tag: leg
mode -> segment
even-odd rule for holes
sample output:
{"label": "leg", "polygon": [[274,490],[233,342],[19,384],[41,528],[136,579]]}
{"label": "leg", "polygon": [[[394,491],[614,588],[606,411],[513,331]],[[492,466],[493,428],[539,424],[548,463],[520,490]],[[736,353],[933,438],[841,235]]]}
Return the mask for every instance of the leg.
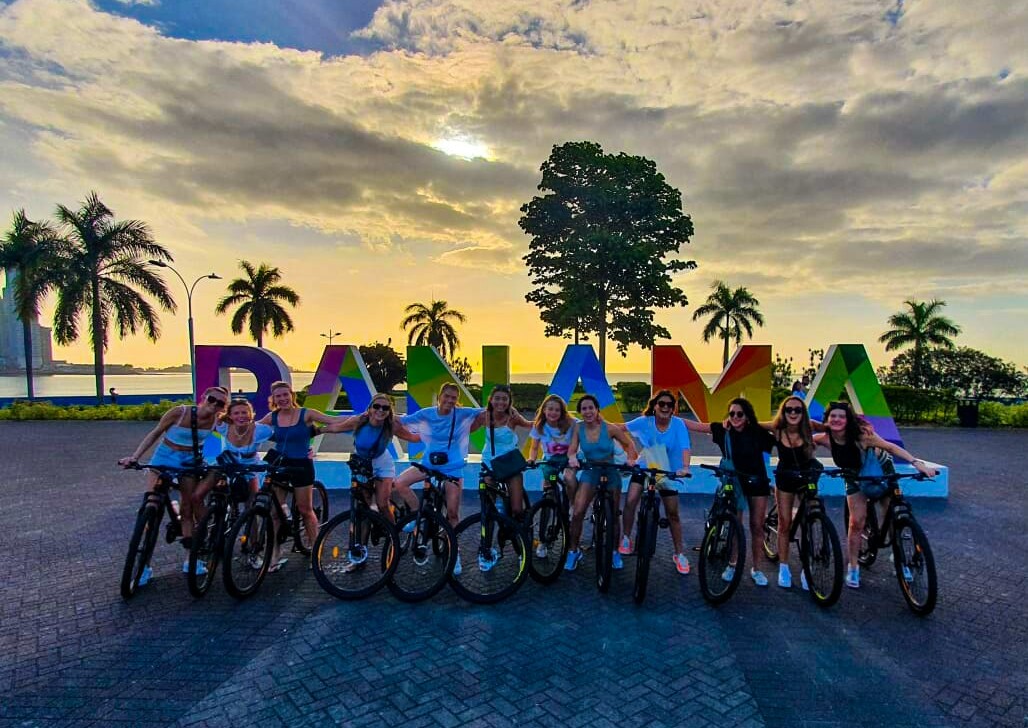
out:
{"label": "leg", "polygon": [[319,528],[318,520],[313,508],[313,486],[294,487],[294,502],[299,511],[303,521],[305,530],[309,539],[309,543],[313,544],[317,537]]}
{"label": "leg", "polygon": [[861,492],[846,496],[849,509],[849,521],[847,535],[847,548],[848,564],[850,569],[858,569],[858,558],[862,531],[865,525],[868,503],[867,498]]}
{"label": "leg", "polygon": [[666,514],[670,524],[669,529],[671,533],[675,555],[684,553],[684,544],[682,536],[682,526],[679,511],[679,499],[677,494],[672,496],[665,496],[662,498]]}
{"label": "leg", "polygon": [[410,467],[405,470],[393,480],[393,487],[395,491],[412,512],[417,510],[419,504],[417,497],[412,491],[411,486],[415,483],[420,482],[426,479],[424,473],[416,468]]}
{"label": "leg", "polygon": [[567,502],[569,504],[569,508],[573,509],[578,488],[578,482],[576,474],[571,468],[564,469],[564,479]]}
{"label": "leg", "polygon": [[767,495],[750,497],[749,502],[749,513],[750,541],[753,569],[759,572],[760,568],[763,549],[763,524],[766,516],[767,502]]}
{"label": "leg", "polygon": [[796,494],[783,491],[781,488],[776,488],[776,495],[778,514],[778,523],[777,544],[780,565],[788,565],[790,540],[789,535],[793,520],[793,506]]}
{"label": "leg", "polygon": [[509,488],[512,512],[512,516],[516,521],[520,520],[526,509],[526,501],[522,475],[519,474],[510,478],[507,482]]}
{"label": "leg", "polygon": [[576,497],[572,507],[572,514],[569,531],[569,542],[574,548],[573,550],[578,551],[578,545],[581,535],[585,512],[592,500],[593,492],[592,486],[588,483],[582,483],[576,490]]}
{"label": "leg", "polygon": [[463,478],[454,478],[446,481],[445,486],[445,492],[447,512],[447,519],[454,528],[460,523],[460,505],[461,499]]}
{"label": "leg", "polygon": [[396,522],[390,506],[390,496],[395,479],[388,477],[377,478],[376,485],[375,498],[379,513],[392,523]]}
{"label": "leg", "polygon": [[634,480],[630,480],[629,487],[622,518],[622,531],[628,542],[619,541],[620,545],[619,550],[623,553],[631,553],[632,549],[631,537],[642,490],[642,484]]}
{"label": "leg", "polygon": [[191,542],[184,539],[191,539],[193,533],[194,521],[194,492],[196,484],[195,479],[183,477],[179,479],[181,530],[183,539],[186,544]]}

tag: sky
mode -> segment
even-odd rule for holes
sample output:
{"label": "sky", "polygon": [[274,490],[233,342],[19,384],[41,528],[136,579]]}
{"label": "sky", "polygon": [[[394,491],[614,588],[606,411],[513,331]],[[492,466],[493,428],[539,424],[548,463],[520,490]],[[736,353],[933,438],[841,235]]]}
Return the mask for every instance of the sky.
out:
{"label": "sky", "polygon": [[[295,368],[315,365],[329,331],[342,333],[334,343],[406,342],[399,325],[405,305],[438,298],[466,314],[461,351],[477,367],[482,344],[509,344],[514,372],[546,372],[556,367],[567,341],[545,338],[536,308],[523,300],[531,284],[522,259],[529,241],[517,225],[520,206],[537,193],[541,167],[554,145],[582,139],[650,159],[681,194],[696,233],[680,255],[699,267],[675,276],[690,304],[656,316],[702,371],[720,370],[721,343],[702,343],[702,323],[690,319],[716,279],[751,290],[767,319],[752,340],[805,364],[808,351],[837,343],[865,342],[876,365],[890,358],[876,340],[905,299],[944,299],[945,313],[964,329],[957,342],[1024,365],[1028,362],[1028,79],[1028,3],[990,0],[970,4],[953,0],[704,0],[384,0],[238,0],[19,0],[0,3],[0,214],[24,208],[31,218],[49,218],[58,202],[73,207],[94,189],[120,219],[144,219],[188,280],[210,272],[233,279],[240,259],[277,265],[301,298],[292,334],[265,342]],[[159,345],[140,337],[111,341],[107,361],[149,367],[187,362],[185,293],[171,278],[180,313],[163,315]],[[193,298],[198,343],[248,343],[212,311],[227,281],[201,281]],[[648,371],[650,352],[635,346],[624,359],[610,347],[608,371]],[[87,343],[55,348],[57,358],[91,362]]]}

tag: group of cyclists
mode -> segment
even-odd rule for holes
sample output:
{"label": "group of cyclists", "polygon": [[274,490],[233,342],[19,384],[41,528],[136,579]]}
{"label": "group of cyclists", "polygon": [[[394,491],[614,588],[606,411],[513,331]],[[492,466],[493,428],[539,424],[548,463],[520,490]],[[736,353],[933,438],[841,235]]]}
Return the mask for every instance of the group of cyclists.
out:
{"label": "group of cyclists", "polygon": [[[473,430],[489,428],[482,454],[483,477],[489,479],[491,461],[521,447],[517,429],[529,429],[528,463],[538,463],[544,478],[556,476],[565,488],[570,509],[569,547],[564,568],[573,572],[581,559],[584,518],[601,477],[613,487],[615,503],[621,504],[622,471],[587,466],[591,463],[643,464],[675,474],[660,480],[660,495],[669,523],[673,547],[672,562],[680,575],[691,573],[682,534],[678,484],[690,474],[691,433],[707,434],[731,462],[749,512],[752,558],[750,576],[759,588],[769,585],[761,567],[764,520],[772,488],[764,456],[777,449],[775,487],[778,511],[779,587],[792,588],[792,577],[788,562],[790,522],[797,491],[807,482],[796,474],[818,467],[817,448],[828,450],[837,466],[857,473],[868,457],[875,457],[888,473],[893,457],[908,462],[924,476],[937,474],[922,460],[881,437],[844,401],[827,406],[823,424],[811,421],[804,399],[795,394],[784,399],[771,422],[759,422],[751,403],[742,397],[731,400],[723,422],[704,423],[678,416],[678,397],[667,389],[654,393],[641,415],[623,425],[604,420],[598,398],[588,393],[576,400],[577,419],[560,396],[548,394],[531,421],[522,416],[515,407],[510,386],[494,386],[484,408],[460,406],[458,385],[446,382],[439,391],[437,404],[403,416],[395,413],[392,397],[376,393],[363,413],[334,417],[299,405],[290,383],[274,382],[269,399],[270,412],[258,421],[247,398],[233,398],[223,386],[204,390],[197,404],[172,407],[120,465],[131,468],[156,444],[148,464],[189,469],[208,447],[208,437],[217,436],[220,451],[238,462],[258,463],[262,444],[272,444],[263,459],[289,467],[284,472],[309,541],[313,543],[320,529],[311,494],[315,479],[311,439],[316,432],[353,434],[351,465],[361,461],[373,472],[375,508],[392,521],[392,501],[416,510],[419,499],[410,487],[428,477],[423,468],[409,467],[397,475],[390,445],[394,438],[424,445],[423,461],[445,475],[446,516],[453,527],[459,523],[463,476]],[[204,498],[219,477],[214,464],[202,478],[180,476],[181,542],[189,553],[195,524],[202,516]],[[848,518],[846,586],[860,588],[860,570],[857,557],[869,500],[854,481],[846,483]],[[634,553],[633,526],[642,488],[642,476],[631,476],[621,518],[617,518],[612,568],[623,568],[622,556]],[[521,474],[507,478],[512,515],[518,519],[527,507]],[[287,562],[276,546],[269,571],[276,571]],[[158,472],[146,470],[148,492],[158,484]],[[250,480],[251,493],[258,492],[260,474]],[[148,565],[138,583],[143,586],[152,576]],[[453,571],[460,575],[462,567],[458,558]],[[491,564],[480,560],[479,568],[487,570]]]}

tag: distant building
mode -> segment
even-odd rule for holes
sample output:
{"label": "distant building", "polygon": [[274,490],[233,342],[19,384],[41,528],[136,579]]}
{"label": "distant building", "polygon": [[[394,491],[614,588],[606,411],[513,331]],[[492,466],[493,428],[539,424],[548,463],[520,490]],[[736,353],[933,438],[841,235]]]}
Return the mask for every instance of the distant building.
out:
{"label": "distant building", "polygon": [[[16,313],[13,284],[17,274],[10,270],[6,270],[6,283],[0,303],[0,370],[13,371],[25,369],[23,326]],[[37,320],[31,322],[32,352],[33,369],[41,371],[53,370],[51,329],[40,326]]]}

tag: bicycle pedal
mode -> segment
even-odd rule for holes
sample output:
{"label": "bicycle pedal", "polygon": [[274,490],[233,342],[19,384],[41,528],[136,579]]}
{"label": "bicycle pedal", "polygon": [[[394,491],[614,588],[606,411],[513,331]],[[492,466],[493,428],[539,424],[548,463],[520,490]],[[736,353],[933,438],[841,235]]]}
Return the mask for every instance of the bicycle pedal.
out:
{"label": "bicycle pedal", "polygon": [[663,529],[669,528],[670,522],[668,518],[664,517],[659,519],[658,524],[659,528],[665,528]]}

